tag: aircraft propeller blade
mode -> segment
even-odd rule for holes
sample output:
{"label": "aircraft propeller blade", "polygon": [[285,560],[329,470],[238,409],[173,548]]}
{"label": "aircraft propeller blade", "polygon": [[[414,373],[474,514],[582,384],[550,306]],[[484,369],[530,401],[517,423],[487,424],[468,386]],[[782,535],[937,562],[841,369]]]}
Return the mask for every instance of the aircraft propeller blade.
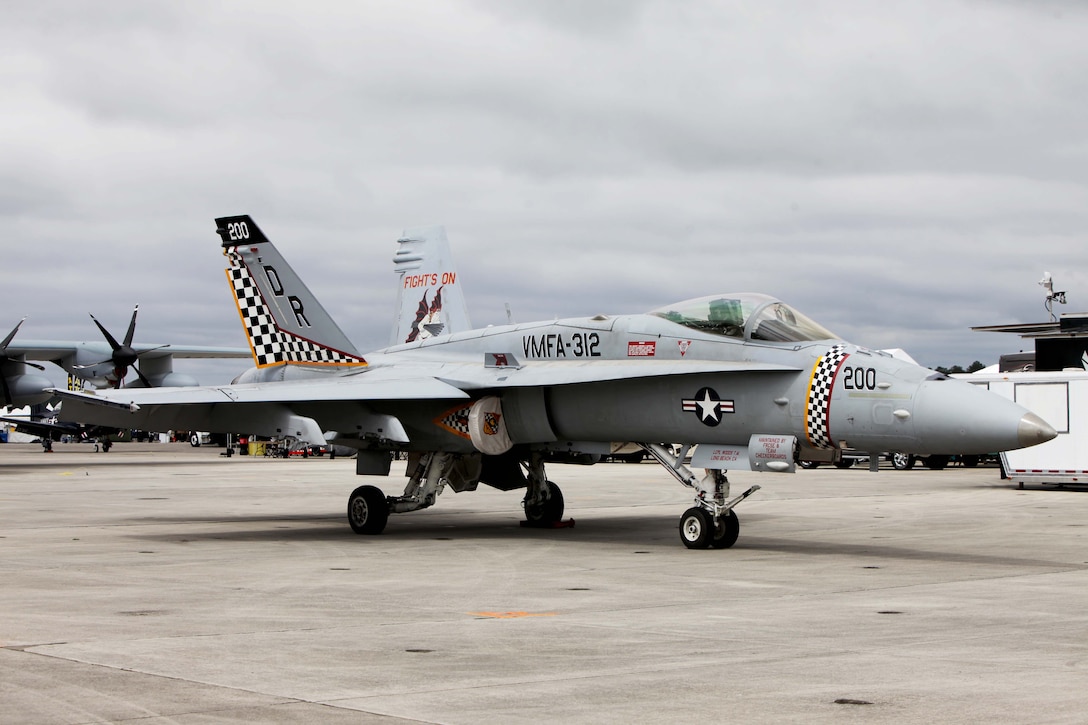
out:
{"label": "aircraft propeller blade", "polygon": [[124,341],[123,346],[130,347],[132,343],[138,311],[138,305],[136,305],[131,318]]}
{"label": "aircraft propeller blade", "polygon": [[95,318],[93,314],[89,315],[99,329],[110,346],[115,351],[121,347],[121,346],[106,328]]}
{"label": "aircraft propeller blade", "polygon": [[0,343],[0,354],[6,351],[7,348],[25,320],[25,316],[4,339],[2,343]]}
{"label": "aircraft propeller blade", "polygon": [[134,370],[139,378],[144,384],[147,387],[154,387],[148,378],[142,373],[138,367],[131,368]]}
{"label": "aircraft propeller blade", "polygon": [[[105,327],[91,314],[90,316],[112,349],[111,358],[102,362],[112,362],[115,369],[116,379],[114,387],[119,389],[130,368],[135,364],[139,356],[130,345],[134,336],[136,320],[138,312],[138,306],[136,304],[123,343],[119,343]],[[150,387],[144,375],[138,372],[141,379]]]}
{"label": "aircraft propeller blade", "polygon": [[[44,371],[44,366],[31,362],[10,357],[5,354],[9,345],[19,330],[26,318],[24,316],[16,325],[8,335],[0,343],[0,363],[5,362],[19,363]],[[9,385],[5,376],[0,375],[0,393],[3,397],[1,405],[6,406],[11,405],[13,401]]]}

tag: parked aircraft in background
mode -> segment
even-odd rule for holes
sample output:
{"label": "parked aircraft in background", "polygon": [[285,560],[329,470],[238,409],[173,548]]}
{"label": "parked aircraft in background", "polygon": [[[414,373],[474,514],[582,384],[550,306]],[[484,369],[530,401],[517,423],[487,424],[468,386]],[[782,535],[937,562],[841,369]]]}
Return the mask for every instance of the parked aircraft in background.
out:
{"label": "parked aircraft in background", "polygon": [[34,363],[26,362],[25,353],[20,348],[10,349],[10,344],[25,320],[24,317],[0,343],[0,403],[0,407],[20,407],[44,402],[53,396],[47,390],[53,387],[53,383],[47,377],[28,372],[29,367],[43,372],[45,367]]}
{"label": "parked aircraft in background", "polygon": [[[257,365],[226,386],[111,390],[92,395],[64,392],[64,419],[152,430],[191,429],[287,436],[311,443],[329,441],[358,448],[357,474],[389,475],[393,452],[409,452],[408,482],[402,495],[388,497],[374,485],[359,486],[348,498],[348,520],[355,532],[374,535],[385,529],[388,515],[430,507],[444,489],[473,490],[482,482],[503,490],[526,488],[523,504],[528,523],[551,526],[565,513],[561,490],[545,476],[545,462],[560,457],[609,453],[614,442],[636,442],[694,493],[694,504],[680,518],[681,541],[690,548],[731,547],[740,532],[734,507],[758,486],[730,499],[726,469],[793,472],[797,460],[833,459],[842,448],[927,454],[983,453],[1038,444],[1057,435],[1046,422],[1011,401],[892,356],[845,342],[782,301],[754,293],[718,294],[668,305],[644,314],[610,315],[451,331],[443,312],[463,304],[453,266],[432,266],[424,252],[445,236],[432,228],[404,235],[420,242],[397,259],[420,256],[418,269],[403,271],[401,285],[416,309],[398,344],[362,356],[248,215],[215,220],[230,266],[227,272]],[[709,469],[698,478],[684,462],[694,447],[691,467]]]}
{"label": "parked aircraft in background", "polygon": [[248,349],[204,346],[182,346],[166,344],[134,344],[133,339],[138,309],[138,305],[132,315],[124,340],[120,342],[91,314],[92,319],[105,338],[105,342],[30,340],[13,342],[23,322],[19,322],[0,345],[0,390],[3,394],[2,406],[21,406],[44,402],[53,396],[45,390],[55,387],[45,376],[28,372],[27,367],[44,372],[44,367],[31,361],[50,361],[94,387],[120,387],[131,369],[139,379],[131,385],[150,387],[166,386],[177,387],[198,385],[198,381],[191,376],[173,371],[173,358],[248,358]]}
{"label": "parked aircraft in background", "polygon": [[19,432],[40,438],[47,453],[52,449],[51,443],[67,438],[77,441],[88,441],[125,440],[131,435],[131,430],[59,421],[57,419],[57,411],[49,409],[45,404],[37,404],[32,406],[27,416],[0,416],[0,421],[12,425]]}

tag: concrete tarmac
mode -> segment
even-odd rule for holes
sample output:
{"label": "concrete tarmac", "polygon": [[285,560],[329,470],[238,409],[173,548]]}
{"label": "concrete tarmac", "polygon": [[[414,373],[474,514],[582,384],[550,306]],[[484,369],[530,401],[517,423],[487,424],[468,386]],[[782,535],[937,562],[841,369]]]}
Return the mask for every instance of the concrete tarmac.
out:
{"label": "concrete tarmac", "polygon": [[0,723],[294,723],[743,722],[932,722],[1081,723],[1088,721],[1088,491],[1014,488],[993,468],[867,472],[824,468],[790,475],[735,473],[733,494],[756,482],[764,488],[740,506],[741,538],[733,549],[692,551],[682,547],[676,526],[691,496],[664,471],[652,463],[549,467],[549,477],[562,487],[574,528],[543,531],[521,528],[520,492],[445,493],[431,510],[393,516],[383,536],[356,537],[344,519],[348,493],[365,481],[399,494],[404,478],[361,479],[351,460],[220,457],[221,449],[174,444],[119,444],[105,455],[84,444],[57,445],[51,455],[31,444],[0,446]]}

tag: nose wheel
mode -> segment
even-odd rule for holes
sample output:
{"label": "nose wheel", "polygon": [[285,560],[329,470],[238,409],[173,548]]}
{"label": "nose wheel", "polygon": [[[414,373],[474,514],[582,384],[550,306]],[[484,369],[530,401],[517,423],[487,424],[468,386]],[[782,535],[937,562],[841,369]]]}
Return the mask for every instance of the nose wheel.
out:
{"label": "nose wheel", "polygon": [[726,510],[717,519],[706,509],[699,507],[692,507],[683,514],[680,520],[680,536],[683,543],[688,549],[703,549],[707,548],[722,549],[734,546],[739,536],[740,525],[739,519],[734,511]]}

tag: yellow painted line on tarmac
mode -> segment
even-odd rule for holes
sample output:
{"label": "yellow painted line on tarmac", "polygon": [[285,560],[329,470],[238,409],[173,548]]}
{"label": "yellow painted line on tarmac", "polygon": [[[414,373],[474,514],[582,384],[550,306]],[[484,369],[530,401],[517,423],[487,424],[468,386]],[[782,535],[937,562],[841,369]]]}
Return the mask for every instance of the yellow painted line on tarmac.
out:
{"label": "yellow painted line on tarmac", "polygon": [[499,619],[510,619],[534,617],[546,617],[557,616],[555,612],[542,612],[538,613],[521,611],[495,612],[484,612],[469,612],[468,614],[482,618]]}

